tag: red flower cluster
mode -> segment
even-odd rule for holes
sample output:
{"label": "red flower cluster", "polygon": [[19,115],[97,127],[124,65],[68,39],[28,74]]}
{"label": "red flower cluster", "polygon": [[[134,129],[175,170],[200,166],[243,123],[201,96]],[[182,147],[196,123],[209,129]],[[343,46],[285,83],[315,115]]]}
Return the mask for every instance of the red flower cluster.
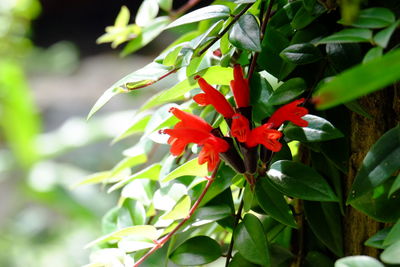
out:
{"label": "red flower cluster", "polygon": [[[282,145],[279,141],[283,133],[277,130],[285,121],[290,121],[296,125],[303,127],[307,126],[308,122],[301,118],[308,113],[308,109],[298,106],[304,102],[304,99],[296,100],[277,109],[265,124],[252,129],[251,119],[251,115],[242,111],[249,109],[251,114],[250,97],[250,91],[248,79],[244,78],[243,71],[240,65],[234,65],[234,79],[230,82],[237,108],[235,110],[221,93],[199,76],[195,77],[198,81],[200,87],[204,93],[196,94],[193,99],[201,106],[211,105],[229,122],[231,131],[230,132],[231,137],[235,137],[241,144],[247,148],[253,148],[260,144],[266,148],[274,152],[280,151]],[[172,108],[171,111],[175,116],[181,120],[173,129],[166,129],[161,132],[171,135],[168,142],[171,146],[171,153],[176,156],[181,154],[189,143],[195,143],[202,147],[199,157],[199,164],[208,163],[208,170],[211,171],[217,167],[220,160],[220,153],[230,155],[227,151],[234,149],[228,142],[212,133],[213,128],[204,120],[192,114],[184,112],[176,108]]]}

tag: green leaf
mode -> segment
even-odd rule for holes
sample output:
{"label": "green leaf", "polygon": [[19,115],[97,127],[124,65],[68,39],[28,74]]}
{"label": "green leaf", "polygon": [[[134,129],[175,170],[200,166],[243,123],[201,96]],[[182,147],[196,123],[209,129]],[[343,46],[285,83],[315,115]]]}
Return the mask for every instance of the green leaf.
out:
{"label": "green leaf", "polygon": [[174,250],[170,256],[170,259],[175,263],[179,265],[188,266],[201,265],[209,263],[215,260],[221,256],[221,249],[218,243],[214,240],[207,236],[197,236],[187,240]]}
{"label": "green leaf", "polygon": [[213,66],[197,73],[193,75],[185,80],[180,82],[174,86],[155,95],[146,102],[140,109],[141,110],[148,109],[161,104],[179,99],[181,99],[184,94],[193,89],[199,87],[196,80],[193,78],[197,75],[201,75],[209,84],[229,85],[231,80],[233,79],[233,72],[232,68],[226,68],[218,66]]}
{"label": "green leaf", "polygon": [[348,198],[347,203],[352,203],[355,199],[372,190],[385,181],[396,171],[400,169],[400,126],[397,126],[384,134],[371,148],[364,159],[361,167],[356,176]]}
{"label": "green leaf", "polygon": [[110,177],[111,172],[109,171],[106,171],[102,172],[94,173],[86,177],[82,180],[76,183],[71,186],[73,188],[75,188],[79,186],[89,184],[93,184],[100,183],[109,179],[111,176]]}
{"label": "green leaf", "polygon": [[399,80],[400,80],[400,49],[397,49],[392,52],[386,54],[380,58],[352,68],[340,74],[330,81],[325,84],[313,95],[317,102],[317,108],[324,109],[332,107],[350,101],[374,91],[379,90]]}
{"label": "green leaf", "polygon": [[249,261],[246,260],[240,253],[236,253],[233,257],[229,263],[228,267],[255,267],[260,266],[255,264],[254,264]]}
{"label": "green leaf", "polygon": [[204,7],[191,12],[179,18],[170,24],[169,24],[167,28],[171,28],[182,25],[200,21],[209,19],[214,18],[220,18],[229,17],[230,15],[230,8],[224,5],[212,5],[210,6]]}
{"label": "green leaf", "polygon": [[388,264],[400,264],[400,256],[399,258],[400,252],[400,240],[397,241],[384,250],[380,257],[382,261]]}
{"label": "green leaf", "polygon": [[370,49],[365,55],[362,63],[364,64],[372,60],[382,57],[383,53],[383,48],[379,47],[374,47]]}
{"label": "green leaf", "polygon": [[284,128],[284,134],[287,138],[304,142],[314,142],[325,141],[343,137],[343,134],[328,121],[321,117],[309,114],[302,117],[304,120],[308,121],[309,125],[305,127],[300,127],[295,125],[291,123]]}
{"label": "green leaf", "polygon": [[342,20],[339,21],[339,23],[356,27],[363,28],[368,28],[372,29],[381,28],[388,26],[393,23],[394,23],[395,19],[395,16],[392,11],[386,8],[376,7],[372,8],[361,10],[356,20],[353,22],[349,24],[346,23]]}
{"label": "green leaf", "polygon": [[376,44],[383,48],[386,48],[393,33],[399,25],[400,24],[400,20],[398,20],[390,26],[385,29],[382,30],[375,34],[374,38],[373,39]]}
{"label": "green leaf", "polygon": [[322,266],[327,267],[332,267],[335,265],[334,264],[331,258],[326,255],[321,253],[317,251],[312,251],[308,252],[305,259],[306,263],[305,266],[310,267],[318,267]]}
{"label": "green leaf", "polygon": [[322,57],[321,53],[320,53],[319,49],[312,44],[308,43],[304,43],[300,44],[297,44],[291,45],[283,50],[280,54],[281,57],[288,62],[297,65],[302,65],[312,63],[317,61],[321,59]]}
{"label": "green leaf", "polygon": [[267,102],[272,105],[280,105],[285,104],[295,99],[304,92],[307,86],[305,82],[302,78],[292,78],[284,83],[280,86],[274,91],[272,93],[268,99]]}
{"label": "green leaf", "polygon": [[139,225],[130,227],[118,230],[112,233],[105,236],[99,238],[91,242],[84,247],[86,248],[91,247],[95,245],[113,241],[118,241],[127,236],[134,236],[149,240],[155,240],[159,237],[159,233],[155,227],[151,225]]}
{"label": "green leaf", "polygon": [[253,15],[249,14],[241,16],[231,29],[229,36],[229,41],[236,47],[243,50],[247,50],[257,52],[261,52],[260,28],[256,19]]}
{"label": "green leaf", "polygon": [[161,219],[166,220],[176,220],[186,218],[184,217],[188,216],[191,205],[191,201],[189,196],[184,196],[175,206],[173,209],[162,216]]}
{"label": "green leaf", "polygon": [[290,24],[293,28],[297,30],[302,29],[309,25],[311,23],[326,11],[326,8],[320,4],[315,5],[312,12],[307,11],[306,8],[302,7],[298,10],[296,14],[290,23]]}
{"label": "green leaf", "polygon": [[370,42],[372,39],[372,31],[368,29],[345,29],[343,30],[335,33],[318,41],[318,44],[333,43],[351,43],[366,42]]}
{"label": "green leaf", "polygon": [[342,232],[341,221],[340,219],[341,217],[340,211],[336,203],[332,203],[314,202],[304,201],[304,207],[305,215],[311,229],[321,242],[329,248],[333,253],[339,257],[341,257],[344,255],[343,250],[343,240],[342,235],[336,234]]}
{"label": "green leaf", "polygon": [[156,18],[143,28],[141,34],[140,34],[135,38],[128,43],[124,48],[121,54],[123,56],[125,56],[136,51],[149,43],[153,40],[165,29],[167,24],[170,22],[170,18],[165,16],[161,17]]}
{"label": "green leaf", "polygon": [[246,259],[251,262],[262,265],[269,266],[270,262],[270,258],[268,248],[268,244],[264,233],[262,224],[257,217],[249,213],[245,215],[243,220],[236,228],[234,234],[234,245],[241,255]]}
{"label": "green leaf", "polygon": [[186,195],[188,190],[186,186],[180,183],[170,183],[166,186],[162,187],[155,192],[152,199],[153,203],[155,209],[160,210],[169,211],[173,209],[176,205],[176,204],[180,199]]}
{"label": "green leaf", "polygon": [[400,189],[400,173],[395,180],[393,184],[390,189],[389,194],[389,196],[393,195],[394,193]]}
{"label": "green leaf", "polygon": [[387,181],[377,187],[358,198],[354,200],[350,203],[354,208],[366,214],[375,220],[381,222],[393,222],[397,221],[400,217],[400,209],[398,208],[400,205],[400,192],[394,194],[389,197],[388,192],[393,183],[393,179],[388,179]]}
{"label": "green leaf", "polygon": [[131,168],[138,165],[143,163],[147,161],[147,155],[142,151],[135,151],[137,152],[136,155],[124,158],[124,159],[117,163],[111,171],[110,177],[111,176],[112,177],[119,174],[122,171],[126,169]]}
{"label": "green leaf", "polygon": [[385,247],[383,244],[384,241],[391,228],[385,228],[379,231],[368,239],[369,240],[365,241],[364,245],[367,246],[380,249],[384,249]]}
{"label": "green leaf", "polygon": [[258,202],[261,208],[269,215],[276,220],[284,224],[297,229],[297,225],[294,219],[291,211],[285,199],[282,194],[273,187],[268,179],[258,178],[256,184],[255,191]]}
{"label": "green leaf", "polygon": [[110,193],[124,186],[130,182],[137,179],[141,179],[158,180],[160,171],[161,169],[161,164],[157,163],[158,164],[153,164],[142,170],[130,176],[123,179],[117,183],[112,186],[107,192]]}
{"label": "green leaf", "polygon": [[151,118],[151,114],[146,112],[143,112],[136,115],[135,116],[133,120],[125,130],[116,137],[113,139],[112,144],[113,144],[121,140],[134,134],[143,132],[145,129],[148,123]]}
{"label": "green leaf", "polygon": [[[274,110],[273,106],[269,103],[269,98],[273,91],[272,87],[269,83],[266,78],[264,78],[259,72],[254,72],[254,73],[250,81],[250,88],[252,88],[250,91],[250,102],[253,109],[253,120],[260,122],[267,117],[271,116]],[[264,100],[268,99],[267,101]]]}
{"label": "green leaf", "polygon": [[158,0],[158,3],[161,9],[163,9],[163,10],[168,12],[169,11],[172,9],[173,1],[174,0]]}
{"label": "green leaf", "polygon": [[399,219],[387,235],[383,243],[383,246],[388,246],[394,243],[399,240],[400,240],[400,219]]}
{"label": "green leaf", "polygon": [[[129,83],[147,83],[150,81],[154,81],[158,79],[168,73],[172,68],[156,63],[152,62],[144,67],[126,76],[112,85],[109,89],[106,90],[103,94],[97,101],[88,114],[87,119],[88,119],[103,106],[114,96],[121,93],[126,93],[130,91],[126,89]],[[132,90],[133,89],[131,85]]]}
{"label": "green leaf", "polygon": [[144,0],[141,4],[137,12],[135,20],[135,23],[140,26],[144,27],[150,24],[157,15],[159,10],[159,6],[158,5],[157,0]]}
{"label": "green leaf", "polygon": [[167,182],[182,176],[189,176],[187,175],[193,176],[197,176],[204,177],[208,175],[207,165],[206,164],[200,165],[198,163],[198,158],[194,158],[180,166],[161,179],[163,183]]}
{"label": "green leaf", "polygon": [[300,163],[286,160],[281,160],[272,164],[267,174],[279,191],[280,191],[289,196],[305,200],[320,201],[338,201],[337,197],[323,177],[318,174],[314,169]]}
{"label": "green leaf", "polygon": [[331,66],[334,68],[335,72],[339,73],[357,64],[361,61],[363,54],[362,56],[360,45],[357,43],[328,43],[325,48],[327,56]]}
{"label": "green leaf", "polygon": [[384,265],[374,258],[373,258],[369,256],[360,255],[358,256],[348,256],[340,259],[335,262],[335,267],[384,267]]}
{"label": "green leaf", "polygon": [[220,220],[232,215],[231,207],[228,206],[230,205],[222,204],[224,205],[212,206],[205,206],[197,209],[196,211],[190,219],[191,224],[192,223],[198,223],[198,222],[203,220],[208,221],[215,221]]}

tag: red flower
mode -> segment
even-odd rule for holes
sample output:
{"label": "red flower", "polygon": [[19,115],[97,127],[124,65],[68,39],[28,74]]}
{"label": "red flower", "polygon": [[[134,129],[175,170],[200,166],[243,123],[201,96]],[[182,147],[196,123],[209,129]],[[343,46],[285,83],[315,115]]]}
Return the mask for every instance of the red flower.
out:
{"label": "red flower", "polygon": [[238,113],[237,113],[232,117],[231,134],[232,136],[237,138],[239,142],[246,142],[247,138],[250,133],[250,129],[249,122],[246,117]]}
{"label": "red flower", "polygon": [[270,128],[273,126],[269,123],[265,124],[260,126],[254,129],[252,129],[246,141],[246,145],[249,147],[253,147],[259,144],[263,145],[268,149],[274,152],[279,152],[282,146],[282,145],[278,140],[282,135],[282,133],[276,130]]}
{"label": "red flower", "polygon": [[211,172],[217,167],[220,161],[219,153],[221,153],[226,152],[229,148],[229,144],[224,140],[215,136],[211,135],[204,144],[201,151],[200,151],[198,160],[199,164],[203,164],[207,162],[208,166],[208,171]]}
{"label": "red flower", "polygon": [[181,120],[181,122],[177,123],[174,128],[192,128],[209,132],[213,129],[212,128],[206,121],[199,117],[190,113],[182,111],[177,108],[172,107],[168,112],[172,112],[175,116]]}
{"label": "red flower", "polygon": [[308,126],[308,122],[305,120],[300,117],[302,117],[307,114],[308,114],[308,110],[303,107],[299,107],[297,106],[301,104],[306,100],[303,98],[294,101],[281,107],[273,113],[273,115],[269,118],[268,123],[272,123],[272,128],[278,128],[286,121],[290,121],[296,125],[301,127],[305,127]]}
{"label": "red flower", "polygon": [[230,82],[231,88],[233,92],[235,101],[238,108],[245,107],[249,106],[250,98],[250,91],[248,83],[248,79],[244,79],[243,71],[240,65],[238,64],[237,63],[234,67],[234,78],[235,79]]}
{"label": "red flower", "polygon": [[195,143],[200,145],[204,144],[209,137],[212,136],[209,132],[204,131],[190,128],[180,128],[179,123],[172,129],[165,129],[160,132],[170,135],[170,137],[167,142],[171,145],[170,151],[172,155],[177,156],[183,153],[184,150],[189,143]]}
{"label": "red flower", "polygon": [[198,94],[193,97],[194,101],[198,103],[199,105],[204,106],[209,105],[209,104],[213,105],[216,110],[226,118],[231,118],[235,112],[229,103],[225,98],[226,97],[209,84],[202,78],[200,76],[196,76],[195,79],[198,79],[198,83],[200,87],[204,92],[205,93]]}

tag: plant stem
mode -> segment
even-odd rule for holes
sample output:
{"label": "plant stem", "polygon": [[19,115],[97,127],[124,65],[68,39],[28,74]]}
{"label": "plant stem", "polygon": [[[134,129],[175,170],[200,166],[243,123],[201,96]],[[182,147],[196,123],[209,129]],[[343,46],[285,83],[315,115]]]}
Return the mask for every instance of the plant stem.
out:
{"label": "plant stem", "polygon": [[232,21],[227,25],[225,29],[221,32],[209,43],[198,53],[198,56],[202,55],[205,52],[220,39],[222,38],[225,33],[227,33],[230,28],[243,14],[247,12],[247,10],[254,4],[252,3],[248,4],[247,4],[245,8],[239,13],[233,17]]}
{"label": "plant stem", "polygon": [[152,80],[149,82],[140,86],[132,88],[132,89],[127,88],[127,91],[131,91],[139,89],[144,88],[153,84],[165,78],[174,73],[178,70],[179,70],[179,68],[175,68],[173,69],[162,76],[156,79],[157,80]]}
{"label": "plant stem", "polygon": [[[262,21],[260,32],[260,38],[261,42],[262,42],[264,38],[267,25],[269,20],[271,16],[272,11],[272,7],[274,3],[274,0],[270,0],[269,3],[268,8],[265,15],[263,20]],[[248,80],[251,80],[251,78],[255,70],[257,60],[259,53],[256,52],[253,56],[251,62],[249,69],[248,76]]]}
{"label": "plant stem", "polygon": [[169,233],[165,236],[155,241],[154,241],[156,245],[152,248],[133,265],[133,267],[137,267],[142,263],[151,255],[160,248],[167,242],[168,242],[173,235],[185,224],[187,220],[189,220],[198,207],[210,187],[214,181],[217,173],[218,167],[217,165],[217,167],[213,172],[211,176],[212,177],[206,177],[207,181],[207,183],[201,194],[191,208],[187,216]]}
{"label": "plant stem", "polygon": [[[234,231],[238,224],[240,219],[241,219],[241,215],[244,204],[243,198],[239,205],[237,213],[235,215],[235,219],[233,227],[233,231]],[[226,258],[226,260],[225,267],[228,267],[231,257],[232,259],[232,254],[234,243],[234,236],[232,231],[232,235]],[[239,196],[241,195],[241,191],[240,190]]]}
{"label": "plant stem", "polygon": [[180,16],[185,13],[190,9],[196,5],[200,2],[202,1],[200,0],[189,0],[189,1],[178,9],[179,10],[173,11],[171,13],[171,17],[175,18]]}

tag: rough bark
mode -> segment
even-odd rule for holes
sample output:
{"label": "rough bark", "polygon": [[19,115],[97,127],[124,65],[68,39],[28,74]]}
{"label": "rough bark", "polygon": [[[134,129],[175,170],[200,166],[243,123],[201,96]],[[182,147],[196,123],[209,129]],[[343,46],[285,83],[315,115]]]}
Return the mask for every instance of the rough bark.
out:
{"label": "rough bark", "polygon": [[[351,140],[349,169],[349,173],[345,183],[345,192],[347,197],[357,172],[360,167],[365,156],[373,144],[388,130],[394,127],[399,121],[400,102],[399,98],[399,88],[394,87],[371,94],[359,100],[359,102],[364,108],[373,118],[369,119],[354,113],[351,114]],[[345,255],[369,255],[374,257],[378,257],[378,250],[362,245],[366,240],[382,228],[382,224],[375,221],[364,214],[356,210],[349,205],[346,210],[346,215],[344,218],[344,233]]]}

